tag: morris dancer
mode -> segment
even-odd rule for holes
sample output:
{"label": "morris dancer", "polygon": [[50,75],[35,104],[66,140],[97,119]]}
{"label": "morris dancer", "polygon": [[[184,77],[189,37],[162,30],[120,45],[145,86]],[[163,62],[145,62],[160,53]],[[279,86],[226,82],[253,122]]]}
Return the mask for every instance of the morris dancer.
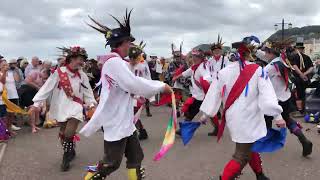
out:
{"label": "morris dancer", "polygon": [[84,61],[87,57],[87,54],[84,48],[76,46],[77,47],[65,48],[61,48],[66,54],[66,66],[58,68],[49,78],[43,86],[42,86],[33,99],[34,107],[40,108],[45,101],[49,99],[50,103],[49,118],[57,120],[59,122],[60,128],[59,137],[60,137],[64,152],[61,167],[61,171],[68,171],[70,167],[70,163],[74,158],[76,154],[75,150],[76,140],[75,136],[78,124],[84,120],[83,109],[84,104],[91,106],[95,106],[96,102],[87,76],[81,69]]}
{"label": "morris dancer", "polygon": [[[211,48],[212,56],[213,54],[212,58],[209,58],[207,62],[207,65],[211,75],[212,79],[216,79],[216,77],[219,71],[226,67],[230,62],[228,58],[223,53],[223,45],[222,38],[219,34],[218,37],[217,42],[212,44],[210,50]],[[218,121],[221,116],[220,112],[216,115],[218,116],[213,117],[211,122],[214,127],[213,131],[208,133],[208,136],[216,136],[218,132],[218,127],[219,121]]]}
{"label": "morris dancer", "polygon": [[[142,41],[139,45],[140,46],[133,45],[129,50],[129,57],[130,59],[129,64],[129,68],[135,75],[136,76],[151,80],[151,78],[148,66],[145,65],[143,55],[143,48],[145,47],[145,43],[144,45]],[[147,131],[145,130],[143,125],[140,119],[139,118],[135,124],[139,134],[139,139],[142,140],[147,139],[148,137]],[[135,115],[144,103],[147,103],[145,98],[137,96],[135,96],[134,105],[135,103],[134,110]]]}
{"label": "morris dancer", "polygon": [[[171,80],[177,74],[179,74],[184,71],[188,68],[186,62],[183,60],[182,55],[183,57],[182,51],[182,47],[183,43],[180,44],[180,46],[179,50],[175,50],[175,46],[172,42],[171,46],[173,58],[173,61],[169,64],[168,71]],[[173,86],[176,97],[177,109],[177,117],[180,117],[181,112],[180,111],[180,103],[182,99],[184,89],[188,88],[186,85],[187,79],[182,77],[178,80],[174,82],[172,82],[172,86]]]}
{"label": "morris dancer", "polygon": [[251,152],[252,143],[267,135],[267,129],[263,116],[266,114],[273,117],[279,127],[285,127],[285,122],[281,116],[282,109],[279,105],[271,83],[265,72],[263,75],[262,68],[255,64],[250,63],[248,59],[252,58],[249,48],[243,43],[238,50],[240,57],[238,62],[234,62],[219,72],[217,77],[210,87],[208,92],[200,108],[200,109],[205,115],[200,119],[204,119],[208,116],[212,116],[218,112],[222,102],[223,102],[224,106],[221,125],[219,126],[218,141],[222,135],[226,123],[228,126],[232,141],[236,143],[236,147],[233,159],[228,162],[220,178],[223,180],[235,179],[241,172],[248,162],[256,175],[257,180],[269,180],[263,173],[260,157],[258,153]]}
{"label": "morris dancer", "polygon": [[127,10],[123,23],[115,18],[114,19],[119,23],[120,27],[115,29],[111,29],[106,26],[99,23],[91,18],[91,19],[98,27],[90,26],[105,35],[107,43],[105,44],[111,47],[110,57],[103,66],[101,79],[102,85],[102,89],[99,104],[92,118],[80,132],[86,136],[93,135],[102,125],[104,129],[104,158],[98,164],[97,172],[88,179],[97,180],[103,179],[119,168],[124,154],[127,159],[128,176],[129,180],[141,180],[144,176],[144,170],[141,166],[144,155],[141,147],[139,141],[134,123],[134,114],[133,95],[137,95],[148,98],[160,92],[168,93],[172,93],[171,87],[159,81],[154,81],[135,76],[130,70],[126,62],[122,59],[127,56],[132,42],[135,40],[131,34],[130,21],[131,10],[128,14]]}
{"label": "morris dancer", "polygon": [[[188,98],[184,104],[182,108],[182,112],[183,112],[185,117],[185,121],[192,121],[193,119],[198,113],[203,100],[209,88],[211,80],[211,76],[209,71],[207,67],[206,66],[204,51],[195,49],[196,50],[192,50],[191,55],[192,53],[193,66],[192,66],[181,74],[173,78],[173,82],[182,77],[186,78],[191,77],[191,81],[192,85],[190,89],[192,96],[193,97]],[[181,131],[179,129],[176,134],[181,135]]]}
{"label": "morris dancer", "polygon": [[[270,63],[266,67],[265,69],[269,76],[273,86],[279,102],[283,110],[282,115],[283,118],[286,122],[286,124],[291,133],[297,136],[302,146],[303,150],[302,155],[305,157],[311,154],[313,145],[304,135],[299,124],[294,120],[290,116],[291,110],[294,106],[293,99],[291,91],[289,87],[289,78],[290,74],[293,69],[288,59],[285,51],[281,52],[286,46],[288,47],[291,43],[287,43],[288,45],[285,45],[285,41],[281,43],[274,43],[270,44],[264,48],[265,50],[265,55],[266,59],[268,59]],[[271,124],[273,123],[268,123]]]}

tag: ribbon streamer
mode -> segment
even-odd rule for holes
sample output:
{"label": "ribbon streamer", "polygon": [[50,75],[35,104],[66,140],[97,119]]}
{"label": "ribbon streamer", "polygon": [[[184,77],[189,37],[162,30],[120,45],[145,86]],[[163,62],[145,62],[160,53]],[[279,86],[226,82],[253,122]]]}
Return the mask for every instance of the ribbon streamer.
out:
{"label": "ribbon streamer", "polygon": [[158,161],[163,158],[172,147],[174,143],[177,124],[177,120],[176,105],[175,95],[172,92],[171,98],[172,96],[172,115],[169,120],[166,131],[162,146],[161,147],[158,153],[154,156],[153,160],[156,161]]}
{"label": "ribbon streamer", "polygon": [[15,104],[13,103],[8,99],[7,90],[6,88],[3,88],[2,99],[5,105],[6,105],[7,111],[11,113],[23,114],[27,115],[25,114],[30,114]]}

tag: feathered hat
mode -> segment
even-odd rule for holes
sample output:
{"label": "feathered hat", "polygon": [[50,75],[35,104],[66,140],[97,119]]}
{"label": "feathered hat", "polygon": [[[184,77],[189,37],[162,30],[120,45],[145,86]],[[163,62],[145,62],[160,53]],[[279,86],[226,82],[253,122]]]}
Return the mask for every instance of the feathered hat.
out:
{"label": "feathered hat", "polygon": [[294,44],[294,40],[291,38],[289,38],[282,41],[277,41],[267,42],[263,48],[264,51],[275,54],[276,56],[280,56],[281,59],[283,64],[288,68],[293,69],[293,68],[290,62],[287,57],[289,52],[290,53],[293,50],[292,45]]}
{"label": "feathered hat", "polygon": [[211,44],[211,47],[210,48],[212,51],[216,49],[221,49],[221,51],[224,43],[222,43],[222,36],[221,38],[220,34],[218,34],[218,38],[216,43]]}
{"label": "feathered hat", "polygon": [[[260,40],[255,36],[250,36],[243,38],[243,39],[240,44],[240,45],[237,50],[239,54],[239,57],[241,61],[249,60],[253,60],[252,53],[256,47],[255,46],[252,42],[260,44]],[[245,59],[248,58],[250,59]]]}
{"label": "feathered hat", "polygon": [[177,58],[182,56],[182,52],[183,40],[180,44],[179,50],[175,50],[176,48],[173,42],[171,45],[172,55],[175,57],[173,58]]}
{"label": "feathered hat", "polygon": [[139,44],[140,45],[134,45],[134,44],[130,47],[129,52],[129,58],[131,59],[135,59],[139,57],[144,51],[143,50],[146,45],[146,42],[145,44],[142,40]]}
{"label": "feathered hat", "polygon": [[276,54],[277,56],[281,54],[280,53],[284,50],[289,47],[292,47],[292,45],[294,42],[295,41],[291,38],[288,38],[282,41],[274,41],[266,42],[265,46],[264,44],[263,50],[268,52]]}
{"label": "feathered hat", "polygon": [[66,59],[66,62],[67,64],[70,63],[70,59],[73,57],[76,57],[81,56],[85,58],[83,59],[87,59],[88,56],[86,50],[83,48],[79,46],[75,46],[71,47],[68,47],[70,48],[64,47],[56,47],[62,51],[64,57],[65,55]]}
{"label": "feathered hat", "polygon": [[103,25],[92,18],[93,17],[88,16],[93,23],[95,23],[96,26],[91,25],[87,23],[89,26],[103,34],[105,34],[104,35],[106,39],[106,46],[109,45],[113,45],[121,42],[125,40],[129,40],[132,42],[136,39],[131,35],[130,18],[132,10],[132,8],[128,13],[128,9],[126,9],[126,13],[124,17],[123,22],[120,22],[117,18],[112,15],[109,15],[119,24],[119,28],[112,29],[104,25]]}

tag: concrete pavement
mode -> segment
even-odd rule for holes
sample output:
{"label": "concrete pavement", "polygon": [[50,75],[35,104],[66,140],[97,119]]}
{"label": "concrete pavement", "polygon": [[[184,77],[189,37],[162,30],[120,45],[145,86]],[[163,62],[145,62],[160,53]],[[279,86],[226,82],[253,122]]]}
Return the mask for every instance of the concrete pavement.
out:
{"label": "concrete pavement", "polygon": [[[226,132],[221,142],[217,143],[215,137],[208,137],[206,133],[210,130],[210,126],[201,126],[188,146],[184,146],[178,137],[173,148],[166,157],[159,162],[154,162],[152,159],[154,155],[159,149],[162,142],[169,116],[170,109],[167,107],[152,108],[153,117],[149,118],[143,116],[143,122],[149,133],[149,139],[141,143],[143,147],[145,155],[144,165],[146,166],[147,180],[207,180],[210,175],[217,175],[222,171],[224,166],[231,157],[234,150],[234,143],[231,142],[228,132]],[[86,165],[94,164],[103,157],[103,139],[101,131],[90,138],[81,137],[81,140],[77,147],[77,156],[72,165],[72,169],[68,172],[60,172],[59,168],[62,156],[61,146],[57,138],[58,129],[43,129],[37,134],[31,134],[30,129],[26,128],[19,132],[18,136],[8,142],[8,146],[0,166],[0,180],[23,180],[27,179],[38,180],[78,180],[83,179],[85,173],[84,169]],[[320,179],[320,157],[319,148],[320,140],[315,125],[302,123],[304,127],[304,132],[308,127],[310,130],[304,133],[314,142],[314,150],[311,158],[303,158],[301,155],[301,147],[295,136],[288,133],[287,144],[282,150],[272,154],[263,154],[263,164],[266,174],[273,180],[278,180],[282,179],[291,180],[316,180]],[[126,180],[125,157],[121,168],[107,179],[109,180]],[[254,180],[255,177],[250,168],[246,167],[241,178],[244,180]]]}

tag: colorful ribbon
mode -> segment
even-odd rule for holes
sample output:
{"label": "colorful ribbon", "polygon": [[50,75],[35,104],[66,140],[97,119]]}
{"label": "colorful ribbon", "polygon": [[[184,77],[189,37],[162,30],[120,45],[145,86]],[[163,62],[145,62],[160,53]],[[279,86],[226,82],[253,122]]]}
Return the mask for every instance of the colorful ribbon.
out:
{"label": "colorful ribbon", "polygon": [[158,153],[154,156],[153,160],[156,161],[158,161],[166,155],[173,145],[175,140],[175,136],[177,124],[177,120],[176,105],[175,95],[173,93],[172,96],[172,115],[169,120],[169,124],[168,122],[166,133],[164,138],[163,143]]}
{"label": "colorful ribbon", "polygon": [[7,89],[5,88],[3,88],[2,99],[3,101],[6,106],[7,111],[11,113],[26,114],[30,114],[15,104],[11,102],[8,98]]}

